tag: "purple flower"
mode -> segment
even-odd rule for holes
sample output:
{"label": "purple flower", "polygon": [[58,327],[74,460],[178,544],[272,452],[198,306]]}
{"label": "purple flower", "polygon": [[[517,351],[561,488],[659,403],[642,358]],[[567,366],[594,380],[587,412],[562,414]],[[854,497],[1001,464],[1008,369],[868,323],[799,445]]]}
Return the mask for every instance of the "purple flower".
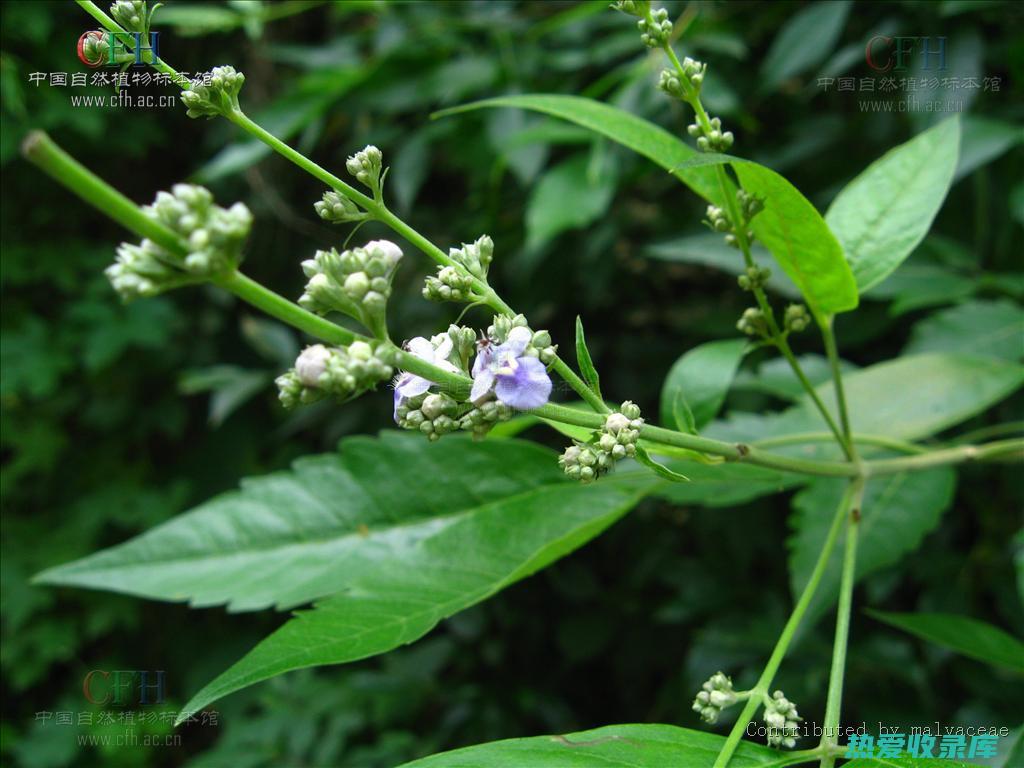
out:
{"label": "purple flower", "polygon": [[511,330],[506,341],[497,347],[484,346],[479,349],[473,368],[473,385],[469,399],[476,404],[483,400],[493,391],[501,403],[520,410],[527,410],[543,406],[548,400],[553,386],[543,362],[535,357],[523,356],[524,351],[532,339],[532,332],[527,328],[519,326]]}
{"label": "purple flower", "polygon": [[[453,342],[447,334],[440,334],[431,340],[421,337],[412,338],[406,345],[408,350],[417,357],[443,369],[454,372],[459,370],[448,360],[453,348]],[[407,372],[401,372],[393,381],[394,391],[394,419],[398,422],[397,411],[398,407],[406,400],[424,394],[434,382],[420,376]],[[437,343],[435,348],[435,339]]]}

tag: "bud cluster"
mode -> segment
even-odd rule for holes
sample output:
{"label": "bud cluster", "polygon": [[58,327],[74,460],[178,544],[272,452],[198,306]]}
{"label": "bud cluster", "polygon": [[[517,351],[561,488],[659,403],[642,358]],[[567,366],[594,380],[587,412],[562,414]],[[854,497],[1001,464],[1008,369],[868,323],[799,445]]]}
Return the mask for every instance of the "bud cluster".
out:
{"label": "bud cluster", "polygon": [[721,131],[721,120],[715,116],[709,120],[707,128],[698,121],[688,126],[687,131],[690,136],[696,139],[697,146],[703,152],[726,152],[732,145],[735,139],[731,131]]}
{"label": "bud cluster", "polygon": [[280,400],[285,407],[290,409],[302,404],[309,404],[331,395],[343,401],[350,399],[374,387],[391,376],[393,368],[383,359],[382,348],[359,340],[346,347],[329,347],[319,344],[308,347],[297,357],[294,368],[276,379]]}
{"label": "bud cluster", "polygon": [[803,304],[793,304],[786,307],[784,314],[784,328],[787,333],[794,332],[798,333],[806,329],[810,322],[810,316],[806,308]]}
{"label": "bud cluster", "polygon": [[110,16],[126,31],[132,33],[138,32],[145,36],[149,30],[149,21],[152,14],[147,11],[147,4],[145,0],[118,0],[110,6]]}
{"label": "bud cluster", "polygon": [[428,276],[425,280],[422,294],[425,299],[433,301],[439,301],[470,302],[478,300],[479,296],[472,290],[474,283],[473,277],[456,267],[448,266],[438,266],[436,276]]}
{"label": "bud cluster", "polygon": [[706,210],[706,218],[703,223],[709,227],[712,231],[720,233],[731,233],[733,230],[733,224],[723,209],[714,205],[709,205]]}
{"label": "bud cluster", "polygon": [[613,9],[632,16],[644,16],[650,5],[650,0],[615,0],[611,7]]}
{"label": "bud cluster", "polygon": [[380,338],[386,337],[385,311],[395,269],[403,254],[400,248],[389,240],[370,241],[365,246],[339,252],[335,249],[317,251],[314,258],[302,262],[302,269],[309,280],[298,302],[302,307],[318,314],[326,314],[332,311],[342,312],[358,320]]}
{"label": "bud cluster", "polygon": [[368,218],[369,214],[359,210],[355,203],[344,196],[332,190],[324,193],[322,199],[313,204],[315,211],[324,221],[332,223],[346,223],[363,221]]}
{"label": "bud cluster", "polygon": [[357,152],[346,160],[346,168],[350,174],[363,184],[372,190],[375,199],[379,200],[381,196],[382,166],[383,157],[381,151],[375,146],[370,145]]}
{"label": "bud cluster", "polygon": [[664,9],[655,9],[650,12],[646,18],[642,18],[636,23],[641,33],[641,41],[647,48],[657,48],[667,44],[673,28],[672,22],[668,20],[668,12]]}
{"label": "bud cluster", "polygon": [[459,420],[460,429],[473,432],[474,437],[483,437],[496,423],[509,420],[514,415],[514,410],[496,400],[488,400],[472,408],[461,416]]}
{"label": "bud cluster", "polygon": [[745,222],[749,222],[764,209],[764,198],[758,196],[741,189],[736,192],[736,197],[740,212]]}
{"label": "bud cluster", "polygon": [[744,274],[740,275],[737,280],[739,287],[745,291],[754,291],[763,287],[771,276],[771,270],[766,267],[751,266],[746,269]]}
{"label": "bud cluster", "polygon": [[[553,345],[550,333],[545,330],[534,331],[530,342],[522,353],[523,357],[536,357],[547,365],[554,361],[557,351],[557,345]],[[527,320],[524,315],[520,314],[511,317],[502,314],[495,316],[492,324],[487,329],[487,337],[496,344],[501,345],[507,341],[512,328],[519,327],[529,328]]]}
{"label": "bud cluster", "polygon": [[601,430],[594,432],[588,442],[574,441],[559,458],[559,464],[567,475],[582,482],[590,482],[610,471],[616,461],[636,455],[636,446],[643,423],[639,407],[629,401],[625,401],[618,411],[608,415]]}
{"label": "bud cluster", "polygon": [[[669,95],[679,99],[688,101],[698,96],[704,79],[707,65],[686,56],[682,64],[682,80],[676,69],[666,69],[661,72],[658,85],[660,89]],[[690,88],[686,86],[688,81]]]}
{"label": "bud cluster", "polygon": [[430,441],[435,441],[443,435],[456,431],[461,427],[458,417],[459,403],[446,393],[426,393],[401,402],[395,409],[395,420],[401,428],[421,431]]}
{"label": "bud cluster", "polygon": [[734,690],[731,679],[722,672],[718,672],[702,685],[702,689],[697,695],[692,706],[693,711],[697,712],[703,721],[712,724],[716,723],[721,711],[740,700]]}
{"label": "bud cluster", "polygon": [[743,313],[740,319],[737,323],[737,329],[748,336],[757,336],[767,340],[770,336],[770,332],[769,325],[765,316],[761,309],[757,308],[748,308]]}
{"label": "bud cluster", "polygon": [[492,239],[487,235],[483,235],[471,244],[463,244],[461,248],[453,248],[449,250],[449,257],[452,261],[466,269],[471,275],[482,280],[486,280],[489,267],[493,258],[494,244]]}
{"label": "bud cluster", "polygon": [[117,291],[127,300],[143,296],[151,296],[177,286],[200,281],[235,268],[241,260],[241,249],[252,225],[252,215],[244,204],[236,203],[228,210],[214,204],[212,194],[204,187],[179,183],[169,192],[159,192],[153,204],[142,209],[147,216],[162,224],[178,235],[187,252],[182,256],[172,253],[147,239],[139,245],[123,244],[118,249],[116,262],[106,270],[106,274]]}
{"label": "bud cluster", "polygon": [[81,49],[83,57],[90,62],[106,62],[109,51],[109,45],[105,31],[98,30],[89,32],[81,41]]}
{"label": "bud cluster", "polygon": [[244,74],[235,70],[232,66],[227,65],[213,68],[210,73],[209,84],[205,82],[194,85],[182,92],[181,99],[187,110],[187,115],[194,118],[201,117],[211,118],[218,115],[226,115],[239,111],[238,95],[245,80]]}
{"label": "bud cluster", "polygon": [[767,727],[767,742],[769,746],[782,746],[788,748],[793,748],[799,735],[799,723],[804,719],[798,715],[795,704],[787,699],[781,690],[777,690],[766,704],[764,716],[764,721]]}

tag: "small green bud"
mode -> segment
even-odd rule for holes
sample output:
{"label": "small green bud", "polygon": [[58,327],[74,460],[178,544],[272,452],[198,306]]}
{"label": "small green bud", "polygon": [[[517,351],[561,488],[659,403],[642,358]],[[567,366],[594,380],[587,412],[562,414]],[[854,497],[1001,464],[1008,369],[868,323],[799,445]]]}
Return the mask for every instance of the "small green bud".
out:
{"label": "small green bud", "polygon": [[327,396],[332,396],[342,400],[347,400],[375,387],[381,382],[390,378],[392,374],[392,367],[377,354],[377,348],[365,342],[357,341],[347,347],[328,347],[319,344],[308,347],[297,357],[294,368],[276,380],[281,401],[288,409],[300,404],[308,404]]}
{"label": "small green bud", "polygon": [[148,32],[148,19],[147,6],[145,0],[119,0],[110,6],[110,14],[117,23],[128,32],[133,33],[137,32],[144,34]]}
{"label": "small green bud", "polygon": [[737,329],[747,335],[752,336],[759,336],[765,338],[769,335],[768,323],[762,311],[757,308],[748,308],[744,312],[737,324]]}
{"label": "small green bud", "polygon": [[668,41],[673,27],[672,22],[668,20],[668,12],[664,9],[657,9],[650,12],[649,19],[641,18],[637,25],[641,35],[641,42],[650,49],[665,45]]}
{"label": "small green bud", "polygon": [[784,314],[784,329],[788,332],[800,332],[806,329],[810,322],[810,316],[806,308],[803,304],[794,304],[786,307]]}
{"label": "small green bud", "polygon": [[368,218],[369,214],[360,211],[354,202],[334,191],[324,192],[322,199],[314,204],[314,209],[322,220],[332,223],[346,223],[362,221]]}
{"label": "small green bud", "polygon": [[229,66],[220,66],[212,69],[209,74],[209,85],[204,83],[195,85],[181,93],[180,97],[187,110],[188,117],[213,117],[219,115],[226,115],[240,111],[238,97],[245,80],[244,74]]}
{"label": "small green bud", "polygon": [[382,171],[382,152],[374,145],[369,145],[346,160],[346,168],[350,174],[373,191],[375,198],[379,198],[381,192],[380,183]]}

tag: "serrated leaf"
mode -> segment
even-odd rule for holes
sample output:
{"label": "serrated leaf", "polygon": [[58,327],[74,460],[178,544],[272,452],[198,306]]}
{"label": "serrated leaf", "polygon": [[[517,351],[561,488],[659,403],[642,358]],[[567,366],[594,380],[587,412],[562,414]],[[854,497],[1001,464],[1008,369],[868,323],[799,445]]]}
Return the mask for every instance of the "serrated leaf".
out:
{"label": "serrated leaf", "polygon": [[949,649],[959,654],[987,663],[1024,673],[1024,643],[1003,630],[981,621],[969,617],[942,613],[893,613],[867,609],[866,613],[876,619],[927,641]]}
{"label": "serrated leaf", "polygon": [[[922,472],[871,478],[867,485],[861,509],[856,575],[858,579],[896,563],[918,547],[924,536],[936,527],[952,500],[956,477],[952,468],[941,468]],[[790,524],[793,534],[789,540],[791,589],[798,595],[805,586],[826,538],[836,508],[844,492],[846,480],[816,480],[794,496]],[[809,625],[833,606],[838,593],[842,563],[842,543],[836,546],[818,589],[808,609],[807,620]]]}
{"label": "serrated leaf", "polygon": [[[745,339],[729,339],[704,343],[690,350],[680,357],[670,370],[663,384],[660,398],[662,423],[687,431],[692,427],[699,430],[713,419],[721,408],[736,371],[748,346]],[[675,418],[679,396],[691,414],[691,425]]]}
{"label": "serrated leaf", "polygon": [[[550,494],[575,496],[579,487],[565,480],[551,451],[520,440],[475,443],[455,436],[430,446],[415,435],[386,432],[379,438],[354,437],[343,442],[340,453],[302,458],[288,471],[244,481],[240,491],[224,494],[128,542],[39,574],[37,582],[101,589],[201,606],[225,604],[233,611],[296,606],[339,591],[412,551],[421,551],[428,541],[443,543],[446,533],[478,519],[498,517],[503,503]],[[567,512],[566,525],[576,518]]]}
{"label": "serrated leaf", "polygon": [[343,443],[341,453],[298,461],[294,470],[247,482],[242,491],[225,495],[128,543],[44,573],[39,582],[93,587],[203,605],[229,602],[233,610],[294,605],[332,594],[292,619],[194,697],[182,718],[223,695],[293,669],[350,661],[382,653],[420,638],[441,620],[488,597],[573,551],[612,524],[662,481],[648,474],[623,473],[586,487],[566,480],[550,450],[515,439],[477,442],[455,436],[431,445],[416,435],[385,433],[380,439],[352,438]]}
{"label": "serrated leaf", "polygon": [[960,139],[960,118],[953,116],[885,154],[849,183],[837,196],[826,214],[825,220],[844,250],[849,261],[859,290],[863,293],[882,281],[902,263],[926,235],[948,192],[957,163]]}
{"label": "serrated leaf", "polygon": [[576,316],[576,334],[575,343],[577,362],[584,380],[592,391],[601,399],[599,375],[593,363],[586,341],[581,317]]}
{"label": "serrated leaf", "polygon": [[[726,740],[718,735],[668,725],[650,724],[624,724],[604,727],[570,734],[511,739],[478,745],[430,756],[405,764],[399,768],[593,768],[597,766],[615,766],[627,768],[706,768],[711,765]],[[746,741],[741,743],[729,765],[735,768],[778,765],[784,754]]]}
{"label": "serrated leaf", "polygon": [[661,127],[616,107],[583,97],[552,94],[526,94],[499,97],[475,102],[435,113],[435,118],[485,108],[512,107],[536,111],[571,122],[603,135],[649,159],[674,175],[701,197],[717,204],[721,204],[721,192],[715,169],[708,167],[698,167],[679,170],[675,169],[698,154],[695,150]]}
{"label": "serrated leaf", "polygon": [[993,357],[1017,362],[1024,357],[1024,310],[1009,300],[991,301],[977,300],[937,312],[915,324],[903,354],[915,354],[927,352],[962,352]]}

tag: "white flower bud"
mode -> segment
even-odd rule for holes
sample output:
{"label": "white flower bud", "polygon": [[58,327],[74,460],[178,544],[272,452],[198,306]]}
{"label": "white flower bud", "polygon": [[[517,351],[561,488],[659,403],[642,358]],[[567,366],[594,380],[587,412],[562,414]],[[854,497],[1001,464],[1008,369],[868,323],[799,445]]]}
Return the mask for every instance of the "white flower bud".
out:
{"label": "white flower bud", "polygon": [[295,363],[295,372],[302,384],[308,387],[318,387],[320,378],[326,370],[327,363],[331,354],[327,347],[319,344],[308,347],[300,354]]}

